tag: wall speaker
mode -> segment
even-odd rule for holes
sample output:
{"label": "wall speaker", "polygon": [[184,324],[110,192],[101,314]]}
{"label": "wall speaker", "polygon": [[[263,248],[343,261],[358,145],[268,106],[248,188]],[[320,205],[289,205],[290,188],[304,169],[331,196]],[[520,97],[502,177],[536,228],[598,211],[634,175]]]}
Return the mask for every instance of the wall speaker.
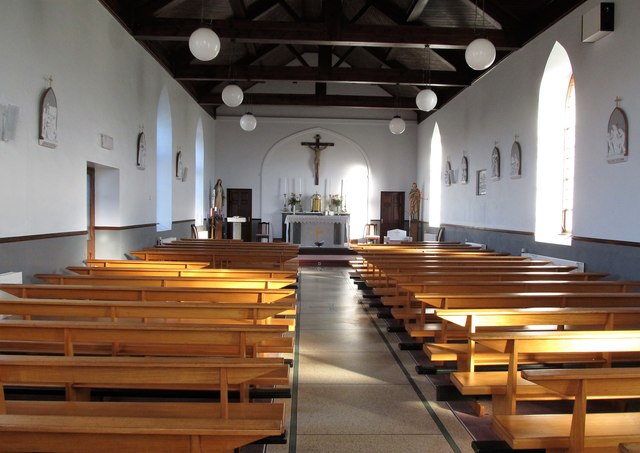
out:
{"label": "wall speaker", "polygon": [[591,43],[596,41],[611,33],[614,29],[614,2],[602,2],[582,16],[582,41]]}

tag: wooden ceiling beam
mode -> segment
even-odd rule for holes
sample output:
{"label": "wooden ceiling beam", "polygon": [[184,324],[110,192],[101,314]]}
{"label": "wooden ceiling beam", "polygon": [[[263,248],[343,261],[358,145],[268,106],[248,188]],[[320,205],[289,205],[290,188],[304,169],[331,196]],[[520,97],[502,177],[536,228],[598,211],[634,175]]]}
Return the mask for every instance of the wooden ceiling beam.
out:
{"label": "wooden ceiling beam", "polygon": [[[416,110],[415,97],[407,97],[395,98],[391,96],[360,96],[338,95],[296,94],[251,93],[251,105],[292,106],[344,107],[349,108],[383,109]],[[220,94],[211,94],[201,98],[197,101],[203,106],[215,106],[223,104]]]}
{"label": "wooden ceiling beam", "polygon": [[[325,23],[311,22],[281,22],[234,20],[212,20],[210,26],[220,37],[234,39],[241,42],[348,46],[422,48],[428,44],[432,49],[445,48],[464,48],[477,36],[472,28],[431,27],[410,25],[398,26],[343,24],[337,29],[329,29]],[[137,25],[131,34],[139,41],[187,41],[192,31],[200,26],[200,20],[168,19],[162,18]],[[501,30],[486,30],[486,37],[491,40],[498,49],[515,50],[519,44]]]}
{"label": "wooden ceiling beam", "polygon": [[[234,80],[261,81],[284,81],[342,83],[384,84],[411,85],[424,85],[424,71],[401,68],[379,69],[373,70],[369,68],[329,68],[323,71],[316,67],[305,67],[301,66],[289,67],[257,66],[233,66]],[[201,81],[227,80],[229,76],[229,67],[225,65],[192,65],[175,72],[174,76],[175,80],[196,82]],[[437,86],[467,87],[473,79],[464,74],[460,75],[455,72],[431,71],[431,85]]]}

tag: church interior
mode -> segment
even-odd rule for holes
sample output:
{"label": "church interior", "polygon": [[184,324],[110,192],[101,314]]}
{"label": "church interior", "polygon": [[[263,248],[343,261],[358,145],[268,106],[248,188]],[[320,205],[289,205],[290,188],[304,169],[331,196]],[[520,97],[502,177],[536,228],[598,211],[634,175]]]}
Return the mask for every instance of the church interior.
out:
{"label": "church interior", "polygon": [[[640,162],[634,152],[640,101],[637,69],[640,5],[636,0],[349,0],[4,0],[0,2],[0,212],[0,451],[101,451],[304,452],[411,451],[640,452],[637,424],[640,353],[640,235]],[[99,359],[111,377],[77,380],[81,369]],[[528,432],[558,429],[560,415],[569,421],[562,442]],[[479,384],[474,370],[508,376],[506,383]],[[133,397],[125,391],[139,370],[143,389]],[[160,403],[157,388],[174,385],[172,399]],[[188,305],[195,321],[165,311]],[[549,349],[536,349],[531,337],[546,335]],[[553,350],[557,333],[576,340]],[[594,383],[597,379],[621,382],[618,391]],[[44,383],[45,390],[34,394],[19,389]],[[125,433],[133,418],[143,434]],[[95,416],[113,421],[95,431]],[[570,396],[557,380],[579,387]],[[628,434],[622,414],[636,422]],[[199,312],[211,303],[221,314]],[[209,426],[208,412],[215,412],[215,427]],[[27,402],[43,394],[48,401]]]}

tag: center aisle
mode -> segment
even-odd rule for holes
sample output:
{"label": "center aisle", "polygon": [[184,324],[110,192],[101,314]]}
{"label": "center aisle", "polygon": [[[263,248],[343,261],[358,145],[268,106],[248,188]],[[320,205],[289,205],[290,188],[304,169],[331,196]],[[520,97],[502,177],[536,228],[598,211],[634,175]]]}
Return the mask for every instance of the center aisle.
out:
{"label": "center aisle", "polygon": [[386,333],[386,324],[369,311],[348,275],[348,268],[340,267],[317,268],[303,267],[300,272],[297,335],[297,347],[293,377],[293,393],[290,425],[288,429],[288,445],[269,446],[268,453],[346,452],[439,452],[471,452],[471,438],[447,405],[433,402],[434,389],[425,377],[414,373],[415,362],[409,354],[398,350],[396,336]]}

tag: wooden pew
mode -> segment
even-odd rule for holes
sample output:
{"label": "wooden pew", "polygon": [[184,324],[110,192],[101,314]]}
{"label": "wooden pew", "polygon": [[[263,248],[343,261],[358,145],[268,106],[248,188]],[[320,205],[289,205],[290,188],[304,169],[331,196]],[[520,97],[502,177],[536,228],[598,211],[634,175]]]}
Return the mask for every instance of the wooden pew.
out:
{"label": "wooden pew", "polygon": [[50,284],[113,286],[134,286],[149,287],[153,286],[164,287],[194,287],[217,288],[258,289],[280,289],[297,284],[295,279],[266,279],[219,277],[164,277],[143,275],[121,276],[50,274],[35,274],[36,278]]}
{"label": "wooden pew", "polygon": [[[451,323],[464,327],[468,338],[473,338],[474,334],[484,330],[495,331],[503,329],[533,331],[537,330],[590,329],[594,330],[635,329],[640,328],[640,306],[634,307],[561,308],[551,310],[544,308],[516,309],[452,309],[436,310],[437,316]],[[437,360],[458,360],[460,371],[450,374],[451,381],[462,395],[493,395],[494,413],[503,413],[505,404],[506,374],[499,371],[476,371],[476,365],[509,364],[509,354],[491,350],[470,340],[467,344],[456,343],[430,344],[425,345],[424,349],[431,358]],[[520,354],[518,360],[520,364],[555,363],[565,364],[570,363],[593,363],[599,359],[598,354],[576,354],[536,352],[532,354]],[[519,380],[520,388],[525,387],[525,391],[520,392],[519,399],[523,399],[527,396],[534,399],[541,399],[543,394],[539,390]]]}
{"label": "wooden pew", "polygon": [[52,299],[26,299],[16,298],[12,300],[0,299],[0,313],[28,320],[33,319],[53,320],[57,319],[84,320],[109,320],[113,322],[196,322],[210,324],[259,324],[282,325],[272,320],[275,316],[295,312],[295,302],[275,302],[270,304],[254,303],[220,303],[210,304],[158,301],[115,301]]}
{"label": "wooden pew", "polygon": [[421,311],[419,321],[415,324],[406,324],[407,333],[416,338],[437,337],[442,343],[451,337],[466,338],[466,332],[464,328],[449,329],[447,325],[436,326],[426,323],[428,313],[427,309],[452,309],[487,308],[485,309],[512,308],[550,307],[562,308],[567,307],[605,307],[609,306],[628,307],[640,306],[640,293],[586,293],[568,292],[528,293],[502,293],[464,294],[460,295],[420,293],[415,295],[416,299],[420,301],[423,307]]}
{"label": "wooden pew", "polygon": [[617,398],[640,397],[640,368],[525,370],[522,374],[523,378],[545,387],[561,396],[574,399],[573,414],[501,415],[494,416],[492,425],[494,431],[514,449],[543,448],[548,451],[576,453],[591,452],[618,452],[619,444],[627,442],[640,442],[640,412],[630,412],[587,413],[587,400],[593,398]]}
{"label": "wooden pew", "polygon": [[283,326],[257,325],[222,325],[158,323],[119,323],[94,321],[5,320],[0,321],[0,348],[3,352],[36,353],[52,353],[68,355],[82,354],[99,355],[139,355],[174,356],[258,357],[263,352],[284,353],[293,353],[292,337],[282,336],[288,330]]}
{"label": "wooden pew", "polygon": [[[586,281],[576,281],[566,280],[556,281],[534,280],[525,280],[521,281],[493,281],[425,282],[413,284],[402,284],[400,288],[409,295],[417,293],[458,294],[534,292],[627,292],[640,290],[640,282],[634,281],[616,281],[608,280]],[[405,308],[391,308],[391,314],[397,319],[405,321],[417,321],[420,316],[421,308],[411,306],[411,298],[407,296]],[[399,299],[389,301],[395,306]],[[388,299],[383,298],[383,303]]]}
{"label": "wooden pew", "polygon": [[[229,359],[139,358],[0,356],[0,383],[2,392],[0,400],[0,446],[5,451],[27,452],[38,451],[77,453],[89,451],[100,453],[138,453],[142,451],[169,453],[184,451],[226,453],[249,443],[272,436],[282,436],[284,432],[284,405],[279,403],[248,403],[244,394],[242,403],[229,403],[228,389],[236,387],[242,389],[248,381],[272,373],[285,366],[279,359]],[[161,389],[195,387],[220,390],[220,403],[131,402],[47,401],[6,401],[4,387],[9,384],[17,386],[60,386],[68,388],[144,388],[150,386]]]}
{"label": "wooden pew", "polygon": [[[199,261],[174,261],[170,262],[164,261],[153,261],[149,260],[144,262],[144,266],[148,268],[173,269],[201,269],[207,267],[210,263]],[[83,262],[89,267],[136,267],[141,265],[140,260],[123,260],[101,259],[87,259]]]}
{"label": "wooden pew", "polygon": [[266,303],[295,300],[295,289],[244,289],[222,288],[176,288],[109,286],[57,285],[38,284],[34,285],[9,284],[0,284],[0,290],[24,298],[50,298],[79,299],[169,301],[204,302],[249,302]]}
{"label": "wooden pew", "polygon": [[125,268],[107,267],[68,266],[66,269],[78,275],[94,275],[131,276],[135,275],[144,276],[171,277],[175,277],[216,278],[266,278],[282,279],[297,278],[297,271],[283,270],[234,269],[209,269],[187,270],[173,269],[147,268],[143,266],[144,261],[138,261],[139,265],[136,267]]}
{"label": "wooden pew", "polygon": [[155,250],[132,251],[131,254],[144,260],[171,261],[175,260],[184,261],[205,261],[211,263],[210,267],[215,268],[267,268],[284,269],[287,262],[297,257],[297,253],[295,254],[288,252],[269,252],[247,251],[242,252],[231,250],[227,251],[223,250],[189,249],[153,249]]}
{"label": "wooden pew", "polygon": [[504,395],[504,404],[500,403],[494,407],[494,414],[516,414],[516,400],[526,398],[544,398],[549,396],[549,392],[541,392],[539,388],[528,394],[517,389],[521,382],[518,368],[522,354],[533,354],[554,355],[561,358],[583,353],[588,360],[584,363],[599,366],[610,366],[612,359],[612,353],[631,353],[620,356],[624,360],[640,361],[640,330],[594,330],[586,331],[567,331],[496,331],[478,332],[470,335],[470,339],[495,351],[509,355],[507,372],[486,372],[472,371],[451,373],[451,380],[462,388],[471,388],[475,385],[489,387],[492,395]]}

